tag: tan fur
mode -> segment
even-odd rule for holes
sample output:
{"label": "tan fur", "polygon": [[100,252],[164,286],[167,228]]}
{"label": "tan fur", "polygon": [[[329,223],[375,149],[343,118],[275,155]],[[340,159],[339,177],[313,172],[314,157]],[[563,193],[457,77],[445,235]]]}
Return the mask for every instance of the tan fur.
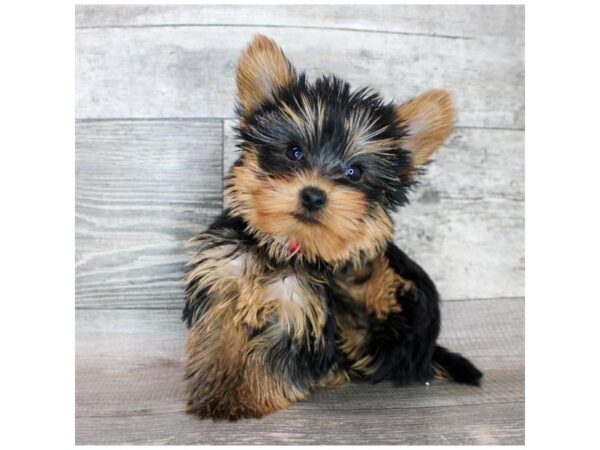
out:
{"label": "tan fur", "polygon": [[386,131],[385,127],[379,128],[375,126],[376,119],[368,115],[363,110],[353,111],[351,115],[345,120],[345,127],[350,137],[349,145],[345,150],[345,155],[348,157],[356,156],[361,154],[378,153],[395,152],[400,147],[400,143],[395,139],[379,139],[379,135]]}
{"label": "tan fur", "polygon": [[197,323],[188,331],[188,359],[186,365],[186,376],[190,381],[190,399],[188,403],[188,411],[207,417],[236,418],[245,416],[260,417],[269,413],[286,407],[291,403],[303,398],[308,394],[308,390],[299,390],[281,374],[271,374],[257,352],[250,353],[246,350],[248,343],[244,330],[233,318],[226,308],[217,308],[210,316],[210,320],[217,320],[217,327],[207,327],[206,324]]}
{"label": "tan fur", "polygon": [[406,126],[409,136],[402,139],[402,147],[412,153],[413,165],[418,166],[425,164],[438,147],[445,141],[452,131],[455,115],[450,93],[443,90],[431,90],[399,106],[397,110],[397,116],[399,121]]}
{"label": "tan fur", "polygon": [[[287,334],[304,343],[315,342],[320,345],[327,312],[313,286],[325,280],[304,279],[302,275],[279,271],[257,264],[251,254],[235,252],[232,245],[215,245],[213,236],[205,234],[194,240],[191,245],[199,251],[191,261],[193,268],[187,275],[188,282],[194,281],[198,287],[192,298],[204,287],[210,286],[203,313],[188,331],[187,344],[186,378],[190,380],[190,399],[187,411],[208,417],[231,417],[249,416],[258,417],[283,408],[307,395],[309,390],[300,390],[282,373],[269,373],[265,357],[271,346]],[[247,338],[249,328],[262,328],[261,334],[251,339]]]}
{"label": "tan fur", "polygon": [[358,374],[366,375],[374,373],[377,367],[372,356],[364,353],[365,349],[364,346],[366,339],[367,330],[366,325],[345,311],[339,311],[336,316],[337,327],[339,334],[337,343],[339,348],[348,358],[352,362],[350,370]]}
{"label": "tan fur", "polygon": [[238,90],[238,100],[245,113],[249,114],[263,101],[272,97],[276,90],[290,83],[295,76],[294,70],[287,60],[282,51],[275,42],[262,35],[257,35],[249,44],[239,59],[236,74],[236,78]]}
{"label": "tan fur", "polygon": [[[263,274],[254,279],[244,287],[237,306],[237,316],[238,320],[255,328],[266,326],[266,320],[271,316],[276,318],[276,325],[271,326],[275,335],[285,333],[291,335],[297,340],[307,340],[309,336],[308,330],[312,329],[312,338],[321,339],[321,333],[326,318],[320,297],[301,277],[290,273],[274,275]],[[262,339],[268,342],[268,337],[262,336],[255,339],[254,346],[259,345]]]}
{"label": "tan fur", "polygon": [[346,370],[331,370],[320,380],[318,386],[328,388],[335,388],[340,386],[350,381],[350,377]]}
{"label": "tan fur", "polygon": [[303,95],[296,101],[295,108],[284,102],[279,103],[284,120],[290,123],[303,138],[307,142],[313,139],[319,140],[323,131],[325,115],[324,105],[319,100],[314,105],[310,100]]}
{"label": "tan fur", "polygon": [[378,319],[383,320],[391,313],[396,313],[402,311],[401,305],[397,304],[396,293],[399,289],[405,290],[409,288],[410,282],[403,279],[390,267],[387,259],[382,254],[369,264],[370,272],[363,273],[365,264],[354,269],[350,276],[343,277],[338,275],[336,278],[338,285],[343,288],[347,295],[352,298],[355,302],[363,307],[366,312],[375,314]]}
{"label": "tan fur", "polygon": [[[260,170],[255,152],[247,151],[244,155],[244,163],[232,169],[229,186],[225,192],[225,203],[234,213],[242,215],[265,245],[269,246],[272,257],[279,260],[291,257],[285,246],[289,241],[297,241],[301,243],[301,257],[313,262],[319,257],[335,266],[345,261],[358,259],[361,251],[371,251],[374,255],[384,247],[392,232],[391,218],[380,208],[371,217],[367,213],[367,200],[361,192],[355,189],[338,185],[315,174],[306,172],[289,177],[268,177]],[[328,202],[321,215],[317,217],[318,223],[302,223],[294,215],[299,209],[299,193],[305,186],[316,186],[327,193]]]}
{"label": "tan fur", "polygon": [[434,363],[433,368],[433,374],[435,379],[440,380],[448,380],[451,378],[447,372],[440,366]]}
{"label": "tan fur", "polygon": [[353,362],[351,368],[353,372],[365,376],[372,374],[378,369],[377,363],[373,356],[366,354],[364,346],[367,334],[366,315],[373,313],[380,320],[385,320],[390,313],[399,313],[403,311],[396,298],[397,291],[405,293],[412,288],[412,283],[402,278],[390,267],[387,259],[384,254],[380,254],[372,260],[364,259],[357,264],[347,266],[346,270],[337,272],[335,278],[337,287],[343,291],[345,296],[361,307],[363,313],[357,317],[354,313],[342,308],[336,312],[336,321],[339,334],[338,344],[341,351]]}

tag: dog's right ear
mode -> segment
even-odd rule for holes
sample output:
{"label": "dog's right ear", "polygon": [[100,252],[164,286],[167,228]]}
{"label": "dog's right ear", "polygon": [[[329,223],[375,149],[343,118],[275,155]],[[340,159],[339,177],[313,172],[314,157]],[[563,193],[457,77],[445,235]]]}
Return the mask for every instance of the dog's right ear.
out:
{"label": "dog's right ear", "polygon": [[296,77],[296,73],[292,65],[287,59],[279,46],[272,40],[262,35],[257,35],[248,45],[238,60],[236,75],[238,94],[238,103],[243,115],[251,114],[260,104],[266,100],[272,99],[277,90],[290,84]]}

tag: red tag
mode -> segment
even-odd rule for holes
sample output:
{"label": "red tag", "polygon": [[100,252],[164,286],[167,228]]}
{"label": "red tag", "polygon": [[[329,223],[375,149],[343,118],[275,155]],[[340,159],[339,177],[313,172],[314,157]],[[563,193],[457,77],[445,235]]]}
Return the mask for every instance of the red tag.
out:
{"label": "red tag", "polygon": [[292,241],[288,241],[287,246],[288,251],[293,254],[299,253],[300,251],[300,241],[296,240],[290,240]]}

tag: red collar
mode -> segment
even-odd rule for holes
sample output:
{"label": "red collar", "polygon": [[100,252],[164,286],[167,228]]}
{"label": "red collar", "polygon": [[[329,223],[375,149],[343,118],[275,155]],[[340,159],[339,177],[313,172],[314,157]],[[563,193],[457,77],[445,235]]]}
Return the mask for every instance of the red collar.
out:
{"label": "red collar", "polygon": [[291,240],[286,243],[286,249],[292,254],[300,254],[301,252],[301,245],[299,240]]}

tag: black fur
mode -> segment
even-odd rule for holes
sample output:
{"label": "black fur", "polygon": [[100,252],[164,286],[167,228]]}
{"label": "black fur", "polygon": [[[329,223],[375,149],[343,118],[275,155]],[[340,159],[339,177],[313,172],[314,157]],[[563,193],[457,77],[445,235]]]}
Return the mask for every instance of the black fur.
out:
{"label": "black fur", "polygon": [[480,380],[483,375],[471,362],[460,354],[451,352],[442,346],[436,345],[433,355],[433,363],[444,371],[453,379],[458,382],[476,386],[480,386]]}
{"label": "black fur", "polygon": [[[415,182],[406,175],[406,170],[412,165],[409,152],[400,148],[392,148],[384,152],[354,156],[343,154],[356,130],[348,130],[345,122],[348,118],[361,116],[370,123],[369,132],[377,136],[377,140],[398,140],[407,134],[405,128],[399,124],[395,116],[396,105],[386,102],[377,94],[366,88],[352,91],[349,84],[333,76],[324,76],[310,84],[303,73],[288,87],[280,90],[274,100],[267,101],[253,114],[245,119],[245,125],[236,129],[242,149],[251,144],[258,149],[260,167],[267,174],[290,174],[295,171],[307,168],[318,169],[323,176],[341,184],[349,184],[362,191],[372,203],[381,202],[389,209],[394,209],[407,203],[407,190]],[[287,117],[281,106],[283,102],[301,116],[303,100],[316,110],[316,105],[322,105],[324,118],[323,130],[318,130],[315,125],[308,122],[301,128]],[[343,173],[350,164],[362,167],[364,176],[359,183],[353,183]],[[298,146],[306,156],[300,161],[291,163],[285,154],[288,148]]]}
{"label": "black fur", "polygon": [[397,301],[402,307],[402,313],[392,313],[384,320],[379,319],[373,314],[367,315],[350,300],[344,298],[343,290],[335,289],[337,306],[350,314],[367,330],[365,350],[362,356],[366,354],[373,357],[373,366],[377,369],[368,376],[352,371],[352,361],[346,360],[345,365],[353,378],[374,383],[389,379],[399,385],[414,382],[425,382],[432,379],[435,365],[457,382],[478,385],[482,374],[473,364],[459,354],[449,352],[444,348],[435,344],[440,331],[441,319],[439,304],[440,300],[436,287],[425,271],[394,244],[390,241],[386,254],[390,266],[403,278],[413,283],[413,289],[406,293],[397,292],[396,297]]}

